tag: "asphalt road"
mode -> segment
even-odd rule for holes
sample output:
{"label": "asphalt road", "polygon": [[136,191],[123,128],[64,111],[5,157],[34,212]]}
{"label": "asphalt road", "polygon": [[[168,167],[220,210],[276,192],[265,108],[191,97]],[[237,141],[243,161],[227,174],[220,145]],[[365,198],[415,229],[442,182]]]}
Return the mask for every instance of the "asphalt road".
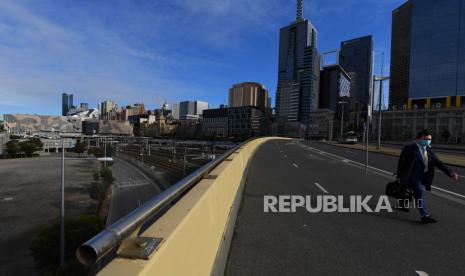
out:
{"label": "asphalt road", "polygon": [[113,188],[109,212],[107,220],[107,225],[110,225],[130,212],[154,196],[161,192],[160,187],[151,179],[144,174],[140,169],[128,162],[120,158],[116,158],[112,168],[115,181]]}
{"label": "asphalt road", "polygon": [[[305,141],[303,143],[316,149],[322,150],[329,153],[337,155],[344,158],[365,164],[365,152],[361,150],[355,150],[346,148],[342,148],[337,146],[323,143]],[[395,173],[397,169],[397,165],[398,157],[394,156],[377,153],[369,153],[369,165],[371,166],[391,173]],[[435,187],[458,193],[465,196],[465,178],[461,178],[460,182],[452,180],[440,171],[435,171],[435,180],[433,184]],[[465,177],[465,167],[447,166],[453,171]]]}
{"label": "asphalt road", "polygon": [[[465,275],[465,265],[463,258],[465,251],[465,198],[438,190],[426,194],[426,203],[430,213],[440,222],[436,224],[420,224],[417,209],[404,214],[400,211],[375,213],[310,213],[299,207],[295,213],[264,213],[264,195],[309,195],[313,197],[319,195],[343,195],[345,199],[352,195],[372,195],[375,199],[384,194],[385,185],[392,177],[385,173],[373,170],[366,176],[362,167],[350,161],[360,159],[359,152],[308,142],[295,141],[270,141],[259,148],[250,165],[242,202],[230,251],[226,275]],[[378,166],[384,170],[392,171],[397,159],[389,156],[370,154],[373,166]],[[448,187],[450,180],[439,176],[436,180],[435,186]],[[462,181],[453,184],[457,186],[465,186]],[[376,205],[376,201],[370,201],[370,208]],[[342,159],[328,153],[343,155]],[[463,187],[456,190],[463,191]]]}

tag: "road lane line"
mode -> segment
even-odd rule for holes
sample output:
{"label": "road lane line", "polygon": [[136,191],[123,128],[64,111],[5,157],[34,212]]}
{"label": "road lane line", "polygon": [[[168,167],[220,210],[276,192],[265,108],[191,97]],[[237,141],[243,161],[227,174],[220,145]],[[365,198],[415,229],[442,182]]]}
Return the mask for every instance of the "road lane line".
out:
{"label": "road lane line", "polygon": [[[319,151],[319,153],[324,155],[338,159],[346,160],[352,163],[357,164],[363,166],[365,166],[365,164],[349,159],[333,154],[327,152],[321,151]],[[394,173],[390,172],[374,167],[370,166],[367,167],[369,168],[378,171],[388,174],[392,176],[393,174]],[[313,149],[318,151],[318,150],[313,148]]]}
{"label": "road lane line", "polygon": [[298,168],[298,165],[294,163],[292,165],[296,168]]}
{"label": "road lane line", "polygon": [[287,158],[287,155],[284,155],[284,158]]}
{"label": "road lane line", "polygon": [[460,197],[465,198],[465,196],[454,192],[443,189],[435,186],[430,186],[433,188],[447,193]]}
{"label": "road lane line", "polygon": [[[317,151],[321,154],[334,157],[343,160],[343,162],[349,163],[352,163],[365,167],[365,164],[336,155],[312,148],[313,150]],[[436,186],[433,185],[430,187],[441,191],[447,193],[463,198],[465,198],[465,195],[460,194],[444,189],[440,188]],[[395,174],[375,167],[369,166],[368,167],[368,168],[373,170],[381,172],[389,175],[392,176]],[[348,161],[350,161],[349,162],[345,162]]]}
{"label": "road lane line", "polygon": [[315,182],[314,184],[321,190],[325,193],[328,194],[329,192],[325,189],[318,183]]}

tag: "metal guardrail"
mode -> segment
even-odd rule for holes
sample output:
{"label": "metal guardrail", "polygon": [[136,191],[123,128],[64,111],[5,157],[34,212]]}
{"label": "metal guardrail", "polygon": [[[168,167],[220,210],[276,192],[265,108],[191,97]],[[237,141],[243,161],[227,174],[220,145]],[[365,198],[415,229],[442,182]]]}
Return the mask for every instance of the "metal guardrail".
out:
{"label": "metal guardrail", "polygon": [[96,263],[108,254],[118,248],[129,237],[136,235],[140,228],[149,220],[155,216],[158,212],[166,207],[175,200],[187,190],[195,185],[204,178],[216,167],[222,162],[226,160],[232,153],[250,141],[249,140],[238,145],[217,158],[206,164],[189,175],[171,186],[122,218],[117,221],[79,247],[76,252],[76,256],[81,263],[85,265],[91,265]]}

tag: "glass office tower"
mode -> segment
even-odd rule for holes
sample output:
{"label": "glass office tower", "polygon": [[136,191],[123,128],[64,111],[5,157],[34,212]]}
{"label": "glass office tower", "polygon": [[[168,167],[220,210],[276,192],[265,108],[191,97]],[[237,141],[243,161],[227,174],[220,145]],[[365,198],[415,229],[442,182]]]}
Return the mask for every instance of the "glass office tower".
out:
{"label": "glass office tower", "polygon": [[341,42],[341,46],[339,56],[339,63],[345,71],[354,77],[353,81],[358,85],[351,92],[351,100],[352,104],[361,104],[360,108],[365,110],[364,106],[371,103],[371,93],[373,86],[372,78],[373,74],[373,43],[372,36],[370,35]]}
{"label": "glass office tower", "polygon": [[314,111],[318,108],[319,72],[319,57],[316,49],[317,33],[313,25],[307,20],[302,18],[298,15],[297,19],[288,26],[281,28],[280,32],[279,49],[278,81],[276,97],[276,112],[279,123],[300,123],[305,125],[308,123],[310,112]]}
{"label": "glass office tower", "polygon": [[411,50],[410,65],[409,98],[414,99],[436,98],[454,96],[465,95],[465,0],[412,0],[411,25]]}
{"label": "glass office tower", "polygon": [[345,72],[341,66],[336,64],[337,65],[331,65],[324,67],[321,72],[320,81],[320,86],[319,105],[320,109],[329,109],[336,112],[339,106],[338,101],[348,100],[350,96],[351,82],[349,75]]}
{"label": "glass office tower", "polygon": [[401,108],[407,105],[409,84],[410,49],[411,45],[411,10],[412,6],[410,0],[396,9],[392,13],[392,26],[391,49],[390,76],[390,89],[389,106],[392,107]]}
{"label": "glass office tower", "polygon": [[68,112],[72,107],[73,109],[73,94],[62,93],[62,116],[66,116]]}

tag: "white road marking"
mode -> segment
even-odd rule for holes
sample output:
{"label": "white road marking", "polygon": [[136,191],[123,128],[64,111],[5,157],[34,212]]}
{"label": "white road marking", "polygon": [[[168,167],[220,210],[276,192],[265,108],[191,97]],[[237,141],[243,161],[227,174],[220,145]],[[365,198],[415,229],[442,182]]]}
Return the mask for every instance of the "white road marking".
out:
{"label": "white road marking", "polygon": [[298,168],[298,165],[294,163],[292,165],[296,168]]}
{"label": "white road marking", "polygon": [[[312,148],[311,147],[312,150],[324,155],[327,156],[339,159],[341,159],[343,162],[356,164],[365,167],[365,164],[352,160],[333,154]],[[465,199],[465,195],[460,194],[444,189],[440,188],[436,186],[432,185],[431,187],[433,188],[449,194],[457,196]],[[368,168],[385,174],[392,176],[395,174],[375,167],[369,166],[368,167]]]}
{"label": "white road marking", "polygon": [[329,192],[325,189],[318,183],[314,183],[317,187],[325,193],[328,194]]}
{"label": "white road marking", "polygon": [[135,187],[148,185],[151,184],[147,181],[145,180],[138,180],[136,181],[132,180],[128,180],[130,181],[117,182],[116,185],[119,188]]}
{"label": "white road marking", "polygon": [[[338,159],[347,160],[351,163],[357,164],[358,165],[365,166],[365,164],[361,163],[358,162],[353,160],[347,159],[343,157],[337,155],[322,151],[319,151],[320,154]],[[386,171],[375,167],[369,166],[368,167],[368,168],[388,174],[392,176],[394,174]],[[317,150],[315,149],[313,148],[313,150]]]}
{"label": "white road marking", "polygon": [[284,155],[284,158],[287,158],[287,155]]}
{"label": "white road marking", "polygon": [[423,276],[429,276],[429,274],[423,271],[415,271],[418,275]]}
{"label": "white road marking", "polygon": [[435,186],[430,186],[433,188],[447,193],[460,197],[465,198],[465,196],[454,192],[443,189]]}
{"label": "white road marking", "polygon": [[11,201],[15,198],[11,197],[7,197],[2,199],[4,200],[2,201]]}

